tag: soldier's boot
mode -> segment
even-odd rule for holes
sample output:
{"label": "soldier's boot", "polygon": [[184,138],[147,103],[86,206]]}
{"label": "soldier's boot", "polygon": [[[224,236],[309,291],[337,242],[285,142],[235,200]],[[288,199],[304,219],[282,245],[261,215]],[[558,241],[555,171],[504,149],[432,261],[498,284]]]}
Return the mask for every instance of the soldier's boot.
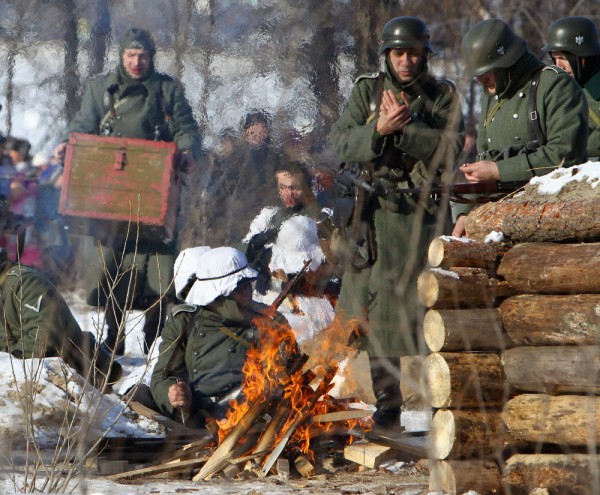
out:
{"label": "soldier's boot", "polygon": [[376,425],[385,428],[391,427],[399,429],[402,401],[399,376],[400,372],[400,358],[393,357],[389,358],[381,357],[369,357],[373,388],[376,401],[376,410],[373,415],[374,420]]}
{"label": "soldier's boot", "polygon": [[117,355],[123,355],[125,351],[125,330],[122,325],[122,323],[124,316],[123,312],[113,303],[109,302],[106,307],[105,316],[105,320],[108,328],[107,332],[107,336],[103,343],[106,347],[108,351],[113,352]]}
{"label": "soldier's boot", "polygon": [[144,324],[143,328],[144,340],[144,354],[147,355],[156,339],[160,334],[163,325],[166,318],[166,303],[165,303],[156,299],[152,300],[147,300],[147,309],[144,314]]}

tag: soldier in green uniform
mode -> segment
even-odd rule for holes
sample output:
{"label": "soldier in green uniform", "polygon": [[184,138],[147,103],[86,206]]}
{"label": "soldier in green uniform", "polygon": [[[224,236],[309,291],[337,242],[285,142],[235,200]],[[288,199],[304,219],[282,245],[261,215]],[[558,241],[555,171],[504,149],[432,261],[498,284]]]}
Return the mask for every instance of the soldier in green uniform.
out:
{"label": "soldier in green uniform", "polygon": [[159,357],[152,374],[151,389],[154,400],[162,412],[178,420],[183,419],[175,412],[178,408],[185,417],[185,423],[201,426],[206,417],[222,417],[230,399],[238,395],[243,379],[242,367],[246,361],[246,354],[251,345],[258,340],[258,330],[253,322],[261,316],[252,300],[252,282],[258,273],[248,266],[247,260],[243,253],[232,247],[219,247],[208,251],[198,257],[196,274],[190,281],[191,288],[182,290],[185,295],[187,291],[186,303],[174,307],[167,320],[159,349]]}
{"label": "soldier in green uniform", "polygon": [[550,25],[547,37],[547,44],[543,49],[549,52],[554,63],[574,78],[584,91],[589,107],[589,132],[587,148],[589,160],[600,160],[600,44],[598,30],[595,23],[586,17],[573,16],[560,19]]}
{"label": "soldier in green uniform", "polygon": [[[116,69],[104,75],[97,76],[88,83],[83,96],[81,108],[69,126],[64,141],[55,151],[55,156],[63,153],[70,133],[74,132],[175,142],[182,157],[181,169],[188,170],[200,156],[201,146],[197,123],[180,83],[171,77],[156,71],[154,66],[155,46],[150,34],[144,30],[133,28],[124,35],[120,45],[119,63]],[[167,291],[173,276],[175,242],[166,243],[159,239],[155,242],[135,242],[133,234],[128,242],[121,238],[109,238],[98,233],[97,239],[102,245],[102,259],[100,263],[97,244],[88,255],[93,267],[86,272],[87,299],[89,304],[106,306],[106,320],[108,328],[107,345],[119,354],[125,352],[121,326],[127,309],[146,310],[144,328],[146,353],[153,342],[166,314],[166,302],[172,298],[172,290]],[[115,297],[106,298],[110,291]],[[106,277],[104,266],[110,276]],[[117,278],[121,282],[115,285]]]}
{"label": "soldier in green uniform", "polygon": [[[585,95],[574,80],[558,67],[546,66],[527,49],[526,42],[515,34],[508,24],[499,19],[488,19],[477,24],[463,37],[462,48],[468,72],[485,88],[477,140],[478,162],[462,165],[461,170],[469,182],[488,180],[529,180],[534,176],[545,175],[560,166],[569,166],[584,162],[587,157],[586,149],[588,134],[588,108]],[[464,217],[470,208],[465,205],[458,205],[453,209],[457,220],[452,234],[459,237],[465,234]]]}
{"label": "soldier in green uniform", "polygon": [[332,129],[331,144],[343,162],[358,162],[369,180],[374,178],[387,184],[384,194],[369,197],[361,214],[374,227],[375,243],[371,232],[367,232],[363,253],[363,263],[352,263],[347,266],[336,311],[337,316],[348,320],[360,317],[366,330],[377,410],[374,415],[376,423],[383,426],[398,425],[402,400],[399,389],[399,356],[409,354],[417,354],[416,329],[420,316],[416,293],[416,279],[424,266],[428,244],[435,234],[442,234],[437,218],[441,204],[429,195],[412,195],[395,192],[398,188],[426,187],[449,181],[452,167],[464,144],[464,127],[458,95],[452,82],[433,78],[428,72],[428,59],[432,54],[429,31],[425,23],[417,17],[399,17],[389,21],[383,28],[380,52],[385,61],[385,71],[359,76],[343,113]]}
{"label": "soldier in green uniform", "polygon": [[97,346],[94,336],[89,332],[82,332],[66,303],[56,288],[46,276],[37,270],[9,260],[6,252],[3,248],[0,252],[0,301],[2,309],[3,330],[0,334],[0,350],[7,352],[18,358],[59,357],[102,390],[105,381],[108,386],[117,381],[122,373],[122,369],[101,346]]}

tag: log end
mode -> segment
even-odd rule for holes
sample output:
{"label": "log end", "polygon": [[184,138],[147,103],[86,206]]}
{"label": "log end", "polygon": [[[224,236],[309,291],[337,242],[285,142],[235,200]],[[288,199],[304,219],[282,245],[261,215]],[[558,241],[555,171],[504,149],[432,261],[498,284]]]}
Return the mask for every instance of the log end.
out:
{"label": "log end", "polygon": [[433,273],[426,271],[417,278],[417,289],[419,301],[426,307],[429,308],[433,306],[437,302],[439,295],[439,285],[437,279]]}
{"label": "log end", "polygon": [[442,350],[446,341],[446,335],[444,323],[442,316],[438,310],[431,309],[424,315],[423,328],[424,339],[431,352],[438,352]]}
{"label": "log end", "polygon": [[431,407],[441,408],[450,406],[451,383],[450,376],[450,369],[445,359],[439,353],[434,353],[427,356],[424,361],[421,378],[421,386],[424,396]]}
{"label": "log end", "polygon": [[456,430],[454,418],[452,411],[448,410],[438,410],[435,414],[432,420],[431,429],[429,437],[430,441],[429,446],[429,458],[442,460],[447,458],[452,450],[456,436]]}

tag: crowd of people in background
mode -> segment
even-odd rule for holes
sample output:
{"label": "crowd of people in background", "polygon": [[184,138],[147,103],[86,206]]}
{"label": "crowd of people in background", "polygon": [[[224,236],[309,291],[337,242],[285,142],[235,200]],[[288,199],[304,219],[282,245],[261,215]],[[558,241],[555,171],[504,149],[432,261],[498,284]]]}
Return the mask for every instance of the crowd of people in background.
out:
{"label": "crowd of people in background", "polygon": [[67,234],[58,214],[63,168],[62,164],[54,157],[42,152],[31,155],[31,145],[27,139],[11,136],[0,136],[0,199],[2,203],[2,214],[5,227],[0,237],[0,247],[4,248],[12,259],[20,259],[22,263],[41,269],[53,278],[60,279],[64,274],[63,270],[71,261],[72,251],[68,241]]}

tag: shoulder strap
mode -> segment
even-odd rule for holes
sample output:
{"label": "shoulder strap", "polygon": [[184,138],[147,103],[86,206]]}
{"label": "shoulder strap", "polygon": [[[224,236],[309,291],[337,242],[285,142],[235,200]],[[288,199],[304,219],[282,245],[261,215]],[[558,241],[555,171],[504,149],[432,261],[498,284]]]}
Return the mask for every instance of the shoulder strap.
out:
{"label": "shoulder strap", "polygon": [[546,143],[546,140],[542,130],[537,111],[537,92],[539,85],[541,74],[543,72],[543,68],[542,68],[536,72],[531,82],[531,88],[529,94],[529,115],[530,129],[534,138],[534,140],[538,147]]}
{"label": "shoulder strap", "polygon": [[248,341],[241,337],[237,335],[228,328],[224,326],[223,326],[219,328],[219,330],[230,338],[237,342],[246,348],[250,348],[251,344]]}

